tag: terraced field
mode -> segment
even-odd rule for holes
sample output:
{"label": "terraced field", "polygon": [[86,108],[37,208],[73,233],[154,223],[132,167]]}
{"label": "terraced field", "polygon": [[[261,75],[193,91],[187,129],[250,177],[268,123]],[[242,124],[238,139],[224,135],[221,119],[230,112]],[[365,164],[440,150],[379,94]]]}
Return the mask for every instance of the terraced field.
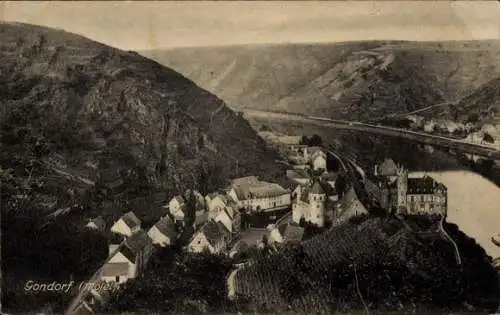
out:
{"label": "terraced field", "polygon": [[[421,237],[406,224],[396,218],[377,218],[368,216],[353,219],[324,233],[293,247],[288,247],[266,255],[262,254],[251,263],[237,271],[235,277],[235,293],[238,300],[252,306],[255,311],[285,312],[291,309],[303,312],[322,311],[328,313],[336,310],[349,311],[367,308],[387,311],[421,305],[422,311],[437,308],[460,308],[464,298],[477,307],[497,308],[497,302],[491,300],[498,288],[494,281],[487,280],[495,274],[484,251],[454,227],[451,234],[461,247],[464,258],[463,269],[455,263],[452,247],[439,237]],[[486,259],[481,262],[477,258],[482,255]],[[476,286],[478,279],[484,281]]]}

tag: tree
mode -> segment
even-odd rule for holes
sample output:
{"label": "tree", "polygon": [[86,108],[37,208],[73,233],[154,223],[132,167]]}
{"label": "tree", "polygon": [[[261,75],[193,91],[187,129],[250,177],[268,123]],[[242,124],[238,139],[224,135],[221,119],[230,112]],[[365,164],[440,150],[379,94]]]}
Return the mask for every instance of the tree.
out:
{"label": "tree", "polygon": [[322,146],[322,139],[319,135],[315,134],[313,134],[310,138],[306,136],[302,136],[300,143],[301,145],[314,146]]}
{"label": "tree", "polygon": [[322,146],[322,139],[319,135],[315,134],[309,139],[309,146]]}
{"label": "tree", "polygon": [[186,210],[184,220],[185,225],[187,226],[191,226],[195,223],[196,215],[197,202],[196,197],[192,191],[188,190],[185,195],[186,201]]}
{"label": "tree", "polygon": [[346,187],[346,182],[345,178],[343,174],[339,174],[336,181],[335,182],[335,190],[337,191],[339,198],[343,197]]}

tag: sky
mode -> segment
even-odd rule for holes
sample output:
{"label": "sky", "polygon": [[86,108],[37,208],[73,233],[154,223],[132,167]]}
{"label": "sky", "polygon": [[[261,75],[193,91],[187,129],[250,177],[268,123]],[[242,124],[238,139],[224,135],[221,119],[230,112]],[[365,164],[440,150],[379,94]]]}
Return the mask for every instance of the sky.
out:
{"label": "sky", "polygon": [[496,1],[400,1],[300,2],[257,1],[241,2],[208,2],[177,2],[173,1],[157,2],[110,1],[102,2],[29,2],[3,1],[0,7],[0,18],[6,21],[14,21],[60,28],[76,33],[118,48],[130,50],[144,50],[183,47],[270,43],[333,42],[384,39],[429,41],[445,40],[500,39],[500,3]]}

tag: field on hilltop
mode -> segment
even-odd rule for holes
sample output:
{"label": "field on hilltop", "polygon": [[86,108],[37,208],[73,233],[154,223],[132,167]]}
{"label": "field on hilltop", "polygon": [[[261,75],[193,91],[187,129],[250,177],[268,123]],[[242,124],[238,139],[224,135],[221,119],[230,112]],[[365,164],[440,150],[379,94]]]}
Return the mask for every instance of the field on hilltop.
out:
{"label": "field on hilltop", "polygon": [[201,48],[185,48],[169,50],[141,51],[141,54],[148,56],[182,73],[204,88],[218,95],[234,108],[240,109],[247,108],[263,110],[275,110],[355,120],[367,120],[392,114],[405,113],[439,103],[459,100],[490,80],[500,76],[500,43],[494,41],[438,42],[367,41],[361,42],[326,44],[295,44],[240,46]]}

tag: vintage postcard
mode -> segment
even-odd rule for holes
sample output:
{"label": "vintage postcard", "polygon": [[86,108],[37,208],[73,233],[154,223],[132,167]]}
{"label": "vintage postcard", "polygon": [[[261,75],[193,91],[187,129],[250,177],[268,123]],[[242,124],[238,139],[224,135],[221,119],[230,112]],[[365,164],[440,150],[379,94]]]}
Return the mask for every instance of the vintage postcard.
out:
{"label": "vintage postcard", "polygon": [[500,3],[496,1],[319,1],[200,1],[109,1],[71,2],[3,1],[0,8],[0,111],[1,314],[433,314],[500,314]]}

